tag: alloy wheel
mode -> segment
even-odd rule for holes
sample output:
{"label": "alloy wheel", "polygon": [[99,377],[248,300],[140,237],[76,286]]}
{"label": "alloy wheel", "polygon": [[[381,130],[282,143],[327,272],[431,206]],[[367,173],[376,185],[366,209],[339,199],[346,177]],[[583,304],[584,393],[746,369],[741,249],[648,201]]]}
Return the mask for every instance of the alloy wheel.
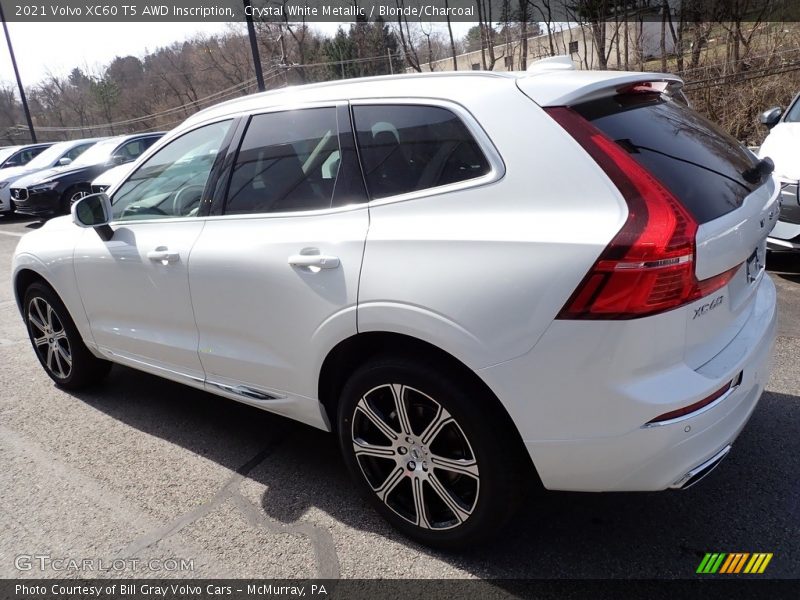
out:
{"label": "alloy wheel", "polygon": [[366,393],[357,403],[352,421],[352,441],[354,454],[362,473],[373,491],[384,504],[404,520],[423,529],[451,529],[464,523],[474,511],[480,490],[480,477],[478,463],[465,433],[449,412],[438,402],[428,395],[409,386],[394,383],[377,386]]}
{"label": "alloy wheel", "polygon": [[88,192],[84,190],[79,190],[74,193],[70,198],[70,205],[73,204],[84,197],[89,195],[89,192]]}
{"label": "alloy wheel", "polygon": [[53,307],[42,297],[37,296],[31,299],[28,309],[28,320],[35,349],[48,370],[59,379],[66,379],[70,375],[72,368],[72,352],[65,328]]}

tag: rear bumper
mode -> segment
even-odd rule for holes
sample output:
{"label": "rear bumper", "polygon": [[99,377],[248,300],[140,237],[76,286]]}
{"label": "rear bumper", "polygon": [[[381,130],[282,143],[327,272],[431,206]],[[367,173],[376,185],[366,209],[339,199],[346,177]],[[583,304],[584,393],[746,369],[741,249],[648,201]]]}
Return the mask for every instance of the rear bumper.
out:
{"label": "rear bumper", "polygon": [[[632,344],[630,340],[610,340],[606,329],[589,324],[589,332],[601,334],[593,341],[584,333],[576,341],[569,341],[583,324],[556,322],[553,326],[564,328],[554,352],[564,360],[575,359],[575,365],[560,368],[550,352],[518,359],[479,371],[482,377],[504,403],[521,430],[521,434],[545,488],[576,491],[651,491],[683,487],[705,467],[714,467],[723,458],[751,416],[767,382],[776,332],[776,297],[774,283],[765,275],[760,283],[751,315],[734,339],[710,361],[695,370],[684,363],[666,364],[658,372],[635,365],[635,354],[622,355],[615,346]],[[732,391],[705,408],[657,426],[645,425],[656,416],[706,398],[740,375],[742,380]],[[581,372],[580,366],[593,355],[603,368]],[[550,330],[536,347],[547,344]],[[658,343],[652,338],[646,344]]]}

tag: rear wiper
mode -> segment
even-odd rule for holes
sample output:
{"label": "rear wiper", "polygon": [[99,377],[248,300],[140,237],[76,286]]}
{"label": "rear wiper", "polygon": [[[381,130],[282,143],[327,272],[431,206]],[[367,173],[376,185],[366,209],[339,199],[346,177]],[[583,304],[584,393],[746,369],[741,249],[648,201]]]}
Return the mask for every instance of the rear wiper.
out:
{"label": "rear wiper", "polygon": [[753,167],[742,172],[742,176],[748,183],[757,184],[761,182],[762,180],[773,172],[775,167],[774,162],[769,157],[765,157],[757,162]]}

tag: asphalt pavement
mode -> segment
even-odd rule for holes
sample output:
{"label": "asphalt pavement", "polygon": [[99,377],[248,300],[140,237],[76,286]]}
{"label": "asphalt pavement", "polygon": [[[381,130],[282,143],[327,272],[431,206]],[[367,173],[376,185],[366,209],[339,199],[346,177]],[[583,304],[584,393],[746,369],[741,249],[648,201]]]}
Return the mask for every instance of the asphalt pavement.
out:
{"label": "asphalt pavement", "polygon": [[[331,435],[264,412],[116,365],[103,386],[77,394],[57,389],[41,369],[30,346],[10,288],[10,258],[20,235],[37,225],[29,220],[0,218],[0,512],[0,578],[32,577],[481,578],[691,578],[706,552],[769,552],[775,554],[763,578],[799,578],[800,570],[800,479],[797,468],[800,444],[800,255],[774,255],[767,261],[780,296],[779,336],[770,384],[747,427],[722,465],[700,484],[683,492],[606,494],[546,493],[532,496],[512,528],[489,546],[454,554],[431,551],[396,534],[353,490]],[[56,569],[52,562],[43,572],[33,556],[103,561],[104,570]]]}

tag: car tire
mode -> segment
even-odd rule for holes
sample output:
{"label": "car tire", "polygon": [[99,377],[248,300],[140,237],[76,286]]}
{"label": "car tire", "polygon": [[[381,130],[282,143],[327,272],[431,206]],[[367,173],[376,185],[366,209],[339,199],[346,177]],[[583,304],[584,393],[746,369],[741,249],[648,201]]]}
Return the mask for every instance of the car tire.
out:
{"label": "car tire", "polygon": [[508,425],[500,416],[494,398],[485,398],[489,392],[477,386],[463,383],[464,378],[406,359],[385,358],[371,361],[354,372],[343,388],[338,409],[338,435],[341,450],[348,469],[361,491],[394,527],[409,537],[426,545],[446,549],[462,549],[481,542],[498,533],[514,515],[523,495],[526,464],[515,441],[517,432],[507,431]]}
{"label": "car tire", "polygon": [[91,194],[91,186],[87,184],[76,184],[68,189],[62,196],[61,201],[61,205],[62,213],[69,214],[72,206],[76,201],[87,195]]}
{"label": "car tire", "polygon": [[23,314],[31,342],[35,353],[46,373],[60,387],[70,390],[78,390],[102,381],[110,370],[111,363],[94,356],[85,345],[64,304],[49,286],[38,282],[30,285],[24,295]]}

